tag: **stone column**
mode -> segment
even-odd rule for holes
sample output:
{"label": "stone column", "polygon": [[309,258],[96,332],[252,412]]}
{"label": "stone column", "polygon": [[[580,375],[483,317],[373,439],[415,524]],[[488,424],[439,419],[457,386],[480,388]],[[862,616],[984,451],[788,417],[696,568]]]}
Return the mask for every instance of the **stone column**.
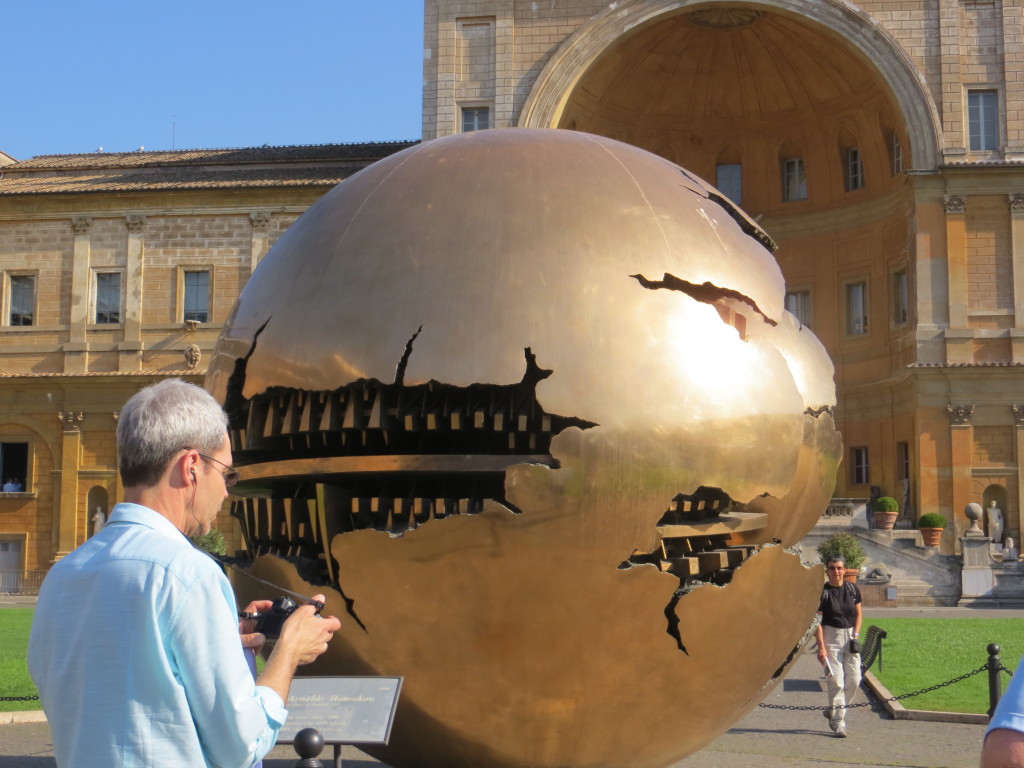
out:
{"label": "stone column", "polygon": [[128,231],[127,256],[125,275],[125,306],[124,339],[118,344],[119,356],[119,371],[136,371],[142,368],[142,353],[144,346],[141,335],[143,282],[144,272],[144,233],[146,220],[144,216],[127,216],[125,221]]}
{"label": "stone column", "polygon": [[[972,465],[972,427],[970,419],[974,412],[974,405],[961,404],[946,406],[950,417],[951,464],[950,468],[952,492],[951,505],[952,510],[965,509],[971,497],[972,487],[971,469]],[[968,522],[965,518],[954,521],[962,531]]]}
{"label": "stone column", "polygon": [[58,418],[63,426],[61,449],[59,488],[59,504],[55,530],[56,552],[55,561],[70,553],[77,545],[78,476],[81,438],[79,424],[84,418],[84,414],[71,411],[58,412]]}
{"label": "stone column", "polygon": [[963,197],[947,196],[945,200],[947,243],[946,255],[948,290],[948,311],[949,323],[946,332],[946,362],[951,363],[966,363],[973,362],[973,332],[967,328],[967,260],[966,237],[966,202]]}
{"label": "stone column", "polygon": [[90,292],[90,239],[91,217],[76,217],[71,221],[74,235],[73,245],[71,279],[71,292],[68,341],[63,345],[64,359],[64,374],[82,373],[88,370],[87,324],[89,320]]}
{"label": "stone column", "polygon": [[250,273],[254,271],[269,249],[269,233],[272,220],[270,213],[261,211],[249,213],[252,229],[251,242]]}

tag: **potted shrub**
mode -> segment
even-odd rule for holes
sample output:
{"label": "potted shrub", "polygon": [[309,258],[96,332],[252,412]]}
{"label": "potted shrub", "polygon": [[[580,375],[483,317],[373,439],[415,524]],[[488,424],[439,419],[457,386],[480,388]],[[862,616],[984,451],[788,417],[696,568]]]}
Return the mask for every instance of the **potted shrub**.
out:
{"label": "potted shrub", "polygon": [[947,520],[943,515],[933,512],[922,514],[917,523],[918,527],[922,535],[924,545],[930,547],[935,547],[939,546],[943,530],[947,524]]}
{"label": "potted shrub", "polygon": [[857,536],[848,532],[842,532],[831,535],[819,544],[817,549],[823,565],[829,557],[835,555],[841,556],[846,567],[845,579],[849,581],[856,581],[861,567],[865,559],[865,554]]}
{"label": "potted shrub", "polygon": [[884,530],[892,530],[899,513],[899,505],[895,498],[887,496],[881,496],[874,501],[873,506],[875,523],[878,528]]}

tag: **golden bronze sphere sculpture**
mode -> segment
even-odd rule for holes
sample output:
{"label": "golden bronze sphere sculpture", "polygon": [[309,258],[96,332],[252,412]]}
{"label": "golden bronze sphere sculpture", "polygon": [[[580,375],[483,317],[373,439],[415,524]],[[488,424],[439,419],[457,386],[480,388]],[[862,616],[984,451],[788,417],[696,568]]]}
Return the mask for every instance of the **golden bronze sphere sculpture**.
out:
{"label": "golden bronze sphere sculpture", "polygon": [[[784,310],[784,283],[765,233],[706,183],[660,157],[609,139],[563,130],[508,129],[462,134],[423,143],[376,163],[336,187],[287,230],[248,281],[217,344],[206,385],[229,410],[235,462],[244,468],[232,510],[241,521],[254,574],[304,594],[324,590],[344,626],[310,674],[403,675],[405,683],[389,746],[369,751],[394,767],[667,766],[707,744],[760,701],[792,659],[816,611],[823,573],[789,550],[825,511],[842,448],[832,420],[832,365],[816,338]],[[237,578],[244,599],[266,592]]]}

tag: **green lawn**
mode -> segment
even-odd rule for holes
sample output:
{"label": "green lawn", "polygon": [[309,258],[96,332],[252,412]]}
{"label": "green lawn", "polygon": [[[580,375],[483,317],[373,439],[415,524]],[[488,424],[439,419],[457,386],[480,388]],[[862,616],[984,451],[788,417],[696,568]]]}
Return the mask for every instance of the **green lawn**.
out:
{"label": "green lawn", "polygon": [[[916,691],[954,678],[978,668],[986,663],[988,656],[986,648],[990,642],[1001,646],[1000,657],[1004,667],[1014,671],[1024,651],[1024,619],[1001,619],[962,618],[948,619],[916,618],[872,618],[868,607],[863,624],[861,636],[872,623],[885,630],[889,635],[883,642],[883,668],[879,669],[877,660],[871,670],[895,696]],[[899,700],[908,709],[973,713],[986,713],[988,709],[988,672],[983,672],[968,679],[932,692]],[[1008,684],[1009,675],[1002,673],[1002,689]]]}
{"label": "green lawn", "polygon": [[[29,634],[34,608],[5,608],[0,610],[0,698],[36,695],[37,691],[27,671],[26,656]],[[8,702],[0,701],[0,711],[14,711],[40,709],[39,701]]]}
{"label": "green lawn", "polygon": [[[870,609],[865,609],[864,630],[873,623],[887,630],[888,636],[883,642],[883,668],[879,669],[877,661],[872,669],[894,696],[908,693],[946,681],[982,666],[987,660],[986,646],[992,642],[1000,644],[1002,662],[1008,668],[1015,669],[1024,651],[1024,619],[988,619],[872,618]],[[33,608],[10,608],[0,610],[0,697],[35,695],[36,691],[27,671],[25,658]],[[907,709],[985,713],[988,707],[988,685],[986,672],[931,693],[900,700]],[[0,703],[0,711],[39,709],[38,701]],[[1003,688],[1010,677],[1003,674]]]}

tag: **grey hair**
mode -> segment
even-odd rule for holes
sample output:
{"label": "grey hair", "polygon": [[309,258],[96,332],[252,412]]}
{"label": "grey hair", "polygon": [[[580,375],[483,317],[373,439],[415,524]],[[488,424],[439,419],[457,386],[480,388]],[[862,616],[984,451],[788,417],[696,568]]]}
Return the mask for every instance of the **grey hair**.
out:
{"label": "grey hair", "polygon": [[827,568],[834,563],[842,563],[845,568],[846,562],[844,557],[839,554],[833,554],[828,556],[825,566],[827,570]]}
{"label": "grey hair", "polygon": [[150,386],[133,395],[120,411],[116,432],[119,469],[124,486],[153,487],[162,476],[174,454],[184,449],[193,449],[210,456],[222,447],[227,431],[227,416],[215,399],[202,388],[178,379],[169,379]]}

